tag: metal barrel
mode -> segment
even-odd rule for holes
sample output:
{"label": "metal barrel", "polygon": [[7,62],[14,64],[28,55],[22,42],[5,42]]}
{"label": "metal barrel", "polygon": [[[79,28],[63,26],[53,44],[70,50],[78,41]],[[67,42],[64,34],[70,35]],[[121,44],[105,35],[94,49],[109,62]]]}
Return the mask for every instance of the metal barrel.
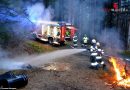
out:
{"label": "metal barrel", "polygon": [[15,77],[8,78],[4,78],[4,79],[0,81],[1,87],[8,88],[20,88],[26,86],[28,83],[28,79],[27,75],[23,74],[18,74],[20,75],[15,75]]}
{"label": "metal barrel", "polygon": [[0,81],[4,79],[10,78],[14,78],[15,77],[14,73],[13,73],[9,71],[10,72],[3,73],[5,74],[0,75]]}

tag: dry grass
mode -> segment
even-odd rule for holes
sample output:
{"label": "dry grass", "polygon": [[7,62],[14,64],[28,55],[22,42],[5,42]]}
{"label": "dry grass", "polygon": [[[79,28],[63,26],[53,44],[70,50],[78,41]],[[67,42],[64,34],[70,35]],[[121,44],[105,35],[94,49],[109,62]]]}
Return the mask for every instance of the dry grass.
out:
{"label": "dry grass", "polygon": [[35,41],[27,41],[25,45],[25,51],[29,53],[29,54],[38,53],[50,52],[51,51],[57,50],[57,48],[55,48],[49,45]]}

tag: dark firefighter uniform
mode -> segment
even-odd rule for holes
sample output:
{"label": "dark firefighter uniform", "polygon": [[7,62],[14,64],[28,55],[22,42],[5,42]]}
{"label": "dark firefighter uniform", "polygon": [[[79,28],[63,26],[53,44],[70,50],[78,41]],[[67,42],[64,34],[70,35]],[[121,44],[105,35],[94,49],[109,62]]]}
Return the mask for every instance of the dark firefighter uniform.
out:
{"label": "dark firefighter uniform", "polygon": [[90,54],[91,67],[95,69],[99,69],[97,68],[102,67],[104,70],[106,66],[104,61],[103,60],[102,56],[104,53],[104,51],[103,50],[98,47],[100,47],[100,43],[99,42],[97,43],[96,44],[95,40],[92,41],[94,41],[91,47],[90,46],[90,50],[91,56]]}
{"label": "dark firefighter uniform", "polygon": [[93,69],[98,69],[98,65],[99,67],[97,60],[96,62],[96,58],[98,54],[96,51],[97,50],[95,46],[91,46],[90,49],[90,63],[91,63],[90,67]]}
{"label": "dark firefighter uniform", "polygon": [[102,57],[102,56],[104,53],[105,52],[101,49],[97,49],[98,56],[97,54],[96,59],[97,63],[98,62],[100,68],[101,66],[104,70],[106,66],[104,61]]}
{"label": "dark firefighter uniform", "polygon": [[78,46],[78,37],[75,35],[73,38],[73,46],[76,47]]}

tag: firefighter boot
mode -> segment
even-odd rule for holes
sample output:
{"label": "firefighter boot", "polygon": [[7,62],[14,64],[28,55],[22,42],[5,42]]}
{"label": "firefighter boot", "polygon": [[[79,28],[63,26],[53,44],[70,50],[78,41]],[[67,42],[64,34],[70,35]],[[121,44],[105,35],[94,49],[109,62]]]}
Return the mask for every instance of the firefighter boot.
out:
{"label": "firefighter boot", "polygon": [[102,69],[106,71],[107,69],[106,64],[103,64]]}

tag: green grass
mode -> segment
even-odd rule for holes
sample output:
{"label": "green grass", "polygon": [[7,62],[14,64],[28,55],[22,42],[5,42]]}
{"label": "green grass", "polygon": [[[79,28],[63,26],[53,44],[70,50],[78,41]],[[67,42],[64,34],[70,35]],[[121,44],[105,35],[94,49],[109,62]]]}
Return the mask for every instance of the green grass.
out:
{"label": "green grass", "polygon": [[26,44],[26,51],[32,54],[33,53],[39,53],[48,52],[56,50],[55,48],[49,45],[41,43],[34,41],[27,41]]}
{"label": "green grass", "polygon": [[44,49],[39,45],[33,42],[28,42],[28,46],[34,50],[34,52],[36,52],[40,53],[44,51]]}

